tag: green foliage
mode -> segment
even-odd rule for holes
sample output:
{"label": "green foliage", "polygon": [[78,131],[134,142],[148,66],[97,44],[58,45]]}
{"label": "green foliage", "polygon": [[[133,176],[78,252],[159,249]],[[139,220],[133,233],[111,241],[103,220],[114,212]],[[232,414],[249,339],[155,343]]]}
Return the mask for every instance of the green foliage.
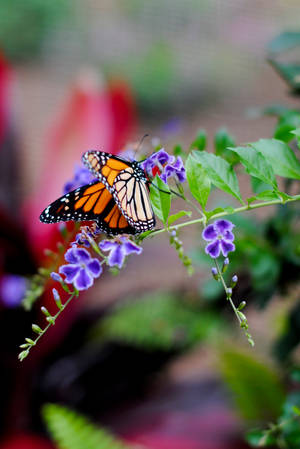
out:
{"label": "green foliage", "polygon": [[154,295],[149,295],[134,301],[123,302],[119,307],[114,310],[112,314],[100,322],[91,331],[90,338],[102,341],[111,340],[151,349],[169,350],[186,348],[203,339],[211,335],[220,325],[220,319],[213,313],[202,309],[178,298],[166,293],[157,293]]}
{"label": "green foliage", "polygon": [[249,444],[253,447],[266,447],[270,446],[275,447],[291,449],[298,449],[300,445],[300,394],[298,391],[287,396],[281,414],[275,423],[270,424],[268,428],[263,430],[257,429],[250,430],[246,435],[246,438]]}
{"label": "green foliage", "polygon": [[269,43],[267,48],[269,52],[276,53],[280,53],[294,48],[300,46],[300,32],[298,31],[290,31],[286,32],[283,32],[277,36]]}
{"label": "green foliage", "polygon": [[237,407],[243,417],[248,420],[255,421],[268,419],[278,417],[284,400],[284,391],[278,376],[265,362],[263,363],[255,359],[252,353],[251,355],[232,348],[226,348],[220,353],[221,367],[221,371],[227,385],[232,392]]}
{"label": "green foliage", "polygon": [[210,153],[205,152],[193,151],[192,153],[192,157],[199,165],[205,169],[209,176],[211,181],[216,187],[233,196],[239,201],[243,204],[243,201],[240,194],[238,182],[236,175],[231,165],[225,160],[221,157]]}
{"label": "green foliage", "polygon": [[296,128],[300,126],[300,111],[289,110],[288,111],[280,115],[279,120],[274,132],[274,138],[282,141],[287,143],[291,141],[294,137],[293,132]]}
{"label": "green foliage", "polygon": [[294,153],[288,145],[281,141],[274,139],[260,139],[260,140],[250,145],[264,156],[268,161],[271,165],[275,173],[280,176],[287,178],[296,179],[300,180],[300,163],[296,157]]}
{"label": "green foliage", "polygon": [[256,152],[254,148],[248,147],[238,147],[229,149],[234,152],[238,155],[240,161],[244,166],[248,174],[254,177],[259,179],[266,184],[271,185],[273,189],[277,190],[277,183],[274,172],[272,167],[265,157],[260,153]]}
{"label": "green foliage", "polygon": [[186,211],[182,210],[174,214],[169,216],[168,219],[168,224],[169,226],[173,224],[174,222],[183,217],[186,216],[190,217],[192,215],[191,211]]}
{"label": "green foliage", "polygon": [[59,449],[129,449],[129,447],[108,432],[108,431],[93,424],[85,417],[65,407],[54,404],[46,404],[42,411],[44,420],[51,436]]}
{"label": "green foliage", "polygon": [[[170,211],[171,203],[171,199],[170,190],[167,184],[166,185],[157,174],[150,187],[150,196],[153,209],[156,216],[166,225],[168,217]],[[154,188],[153,184],[156,186]]]}
{"label": "green foliage", "polygon": [[191,193],[204,209],[206,205],[210,192],[211,181],[207,173],[201,164],[196,163],[191,154],[190,154],[187,159],[185,166],[186,171],[187,179]]}
{"label": "green foliage", "polygon": [[10,61],[15,61],[32,59],[39,51],[47,32],[55,24],[69,11],[69,2],[66,0],[53,0],[49,1],[39,0],[1,0],[0,5],[0,36],[1,48]]}
{"label": "green foliage", "polygon": [[207,141],[207,134],[205,130],[203,129],[199,129],[198,131],[195,139],[190,146],[190,149],[196,149],[200,151],[202,151],[205,149]]}

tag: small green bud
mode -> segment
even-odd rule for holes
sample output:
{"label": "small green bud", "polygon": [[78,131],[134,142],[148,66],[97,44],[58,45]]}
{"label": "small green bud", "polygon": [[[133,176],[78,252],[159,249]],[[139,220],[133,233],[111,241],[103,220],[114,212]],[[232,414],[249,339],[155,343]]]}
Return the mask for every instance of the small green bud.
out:
{"label": "small green bud", "polygon": [[55,324],[55,320],[54,317],[50,316],[47,316],[46,320],[51,324],[54,325]]}
{"label": "small green bud", "polygon": [[43,306],[41,308],[42,313],[46,316],[48,317],[51,316],[48,310]]}
{"label": "small green bud", "polygon": [[39,334],[43,332],[41,328],[37,325],[36,324],[32,324],[32,329],[35,333]]}
{"label": "small green bud", "polygon": [[28,356],[29,352],[28,348],[27,350],[22,351],[18,356],[19,360],[22,361]]}
{"label": "small green bud", "polygon": [[35,341],[29,338],[25,338],[25,342],[26,341],[32,346],[36,345],[35,344]]}
{"label": "small green bud", "polygon": [[26,343],[19,346],[19,347],[23,349],[27,348],[32,345],[28,344],[30,343]]}
{"label": "small green bud", "polygon": [[246,305],[246,301],[243,301],[239,304],[238,308],[238,312],[239,311],[243,310]]}

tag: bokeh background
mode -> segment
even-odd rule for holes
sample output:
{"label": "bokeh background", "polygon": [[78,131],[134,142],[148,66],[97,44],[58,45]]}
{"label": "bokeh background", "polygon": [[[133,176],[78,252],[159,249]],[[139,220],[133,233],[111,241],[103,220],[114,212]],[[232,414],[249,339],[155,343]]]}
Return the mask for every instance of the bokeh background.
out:
{"label": "bokeh background", "polygon": [[[83,152],[90,148],[117,153],[126,147],[134,147],[146,132],[151,136],[144,142],[144,151],[149,153],[158,141],[169,152],[177,144],[188,150],[199,129],[206,129],[209,148],[213,148],[215,134],[228,132],[238,144],[272,136],[277,118],[260,113],[269,104],[281,104],[297,110],[299,101],[267,61],[269,42],[283,31],[299,29],[300,7],[298,0],[163,0],[86,0],[82,1],[2,0],[0,6],[0,196],[1,236],[0,271],[2,282],[10,275],[16,275],[7,294],[2,287],[0,319],[2,381],[0,394],[2,447],[6,449],[59,447],[45,420],[56,411],[42,407],[49,402],[63,405],[79,412],[129,446],[156,449],[206,449],[247,448],[243,433],[252,425],[277,418],[285,391],[283,359],[273,357],[275,344],[288,322],[288,315],[300,290],[296,282],[299,270],[299,253],[285,266],[283,255],[265,250],[265,259],[257,259],[263,248],[275,248],[277,240],[256,246],[255,256],[238,254],[234,268],[244,267],[237,298],[249,300],[249,321],[257,346],[250,350],[209,276],[209,267],[201,255],[200,229],[190,229],[182,234],[185,248],[195,262],[195,274],[190,278],[164,234],[145,242],[142,256],[131,258],[117,277],[107,272],[94,287],[73,304],[30,357],[21,364],[17,360],[18,346],[29,333],[31,321],[42,322],[38,310],[41,305],[50,302],[51,285],[32,310],[25,312],[20,304],[26,279],[44,263],[43,249],[55,245],[58,231],[37,221],[40,211],[60,195],[65,182],[70,180]],[[244,242],[259,231],[262,243],[265,237],[264,230],[277,212],[271,209],[258,212],[258,224],[246,216],[241,219]],[[279,292],[277,284],[288,271],[292,277],[285,293]],[[242,191],[247,192],[248,187],[241,177]],[[256,384],[256,378],[265,379],[265,385]],[[296,335],[290,334],[295,346],[298,341]],[[269,386],[267,397],[260,395]],[[183,207],[176,200],[173,207]]]}

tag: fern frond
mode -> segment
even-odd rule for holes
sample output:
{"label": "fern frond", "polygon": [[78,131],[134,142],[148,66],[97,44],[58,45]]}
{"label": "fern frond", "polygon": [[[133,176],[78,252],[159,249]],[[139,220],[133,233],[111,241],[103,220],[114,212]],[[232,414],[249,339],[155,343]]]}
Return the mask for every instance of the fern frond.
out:
{"label": "fern frond", "polygon": [[46,424],[50,434],[59,449],[130,449],[130,447],[124,444],[106,430],[95,425],[92,422],[82,415],[65,407],[54,404],[46,404],[43,408],[42,413]]}

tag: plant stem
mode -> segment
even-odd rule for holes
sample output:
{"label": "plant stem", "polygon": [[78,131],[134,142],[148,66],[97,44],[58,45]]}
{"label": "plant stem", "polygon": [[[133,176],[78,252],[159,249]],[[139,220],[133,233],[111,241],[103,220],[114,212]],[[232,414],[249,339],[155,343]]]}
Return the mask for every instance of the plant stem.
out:
{"label": "plant stem", "polygon": [[[296,195],[291,198],[289,198],[283,202],[282,199],[271,200],[254,204],[250,204],[240,207],[236,208],[231,212],[225,211],[217,213],[211,216],[210,220],[217,218],[251,210],[267,206],[270,206],[278,204],[284,204],[289,202],[296,201],[300,200],[300,195]],[[197,219],[191,220],[175,225],[169,227],[168,230],[178,229],[187,226],[195,224],[203,223],[205,218],[199,218]],[[149,235],[153,236],[166,231],[163,227],[162,229],[155,230]]]}

